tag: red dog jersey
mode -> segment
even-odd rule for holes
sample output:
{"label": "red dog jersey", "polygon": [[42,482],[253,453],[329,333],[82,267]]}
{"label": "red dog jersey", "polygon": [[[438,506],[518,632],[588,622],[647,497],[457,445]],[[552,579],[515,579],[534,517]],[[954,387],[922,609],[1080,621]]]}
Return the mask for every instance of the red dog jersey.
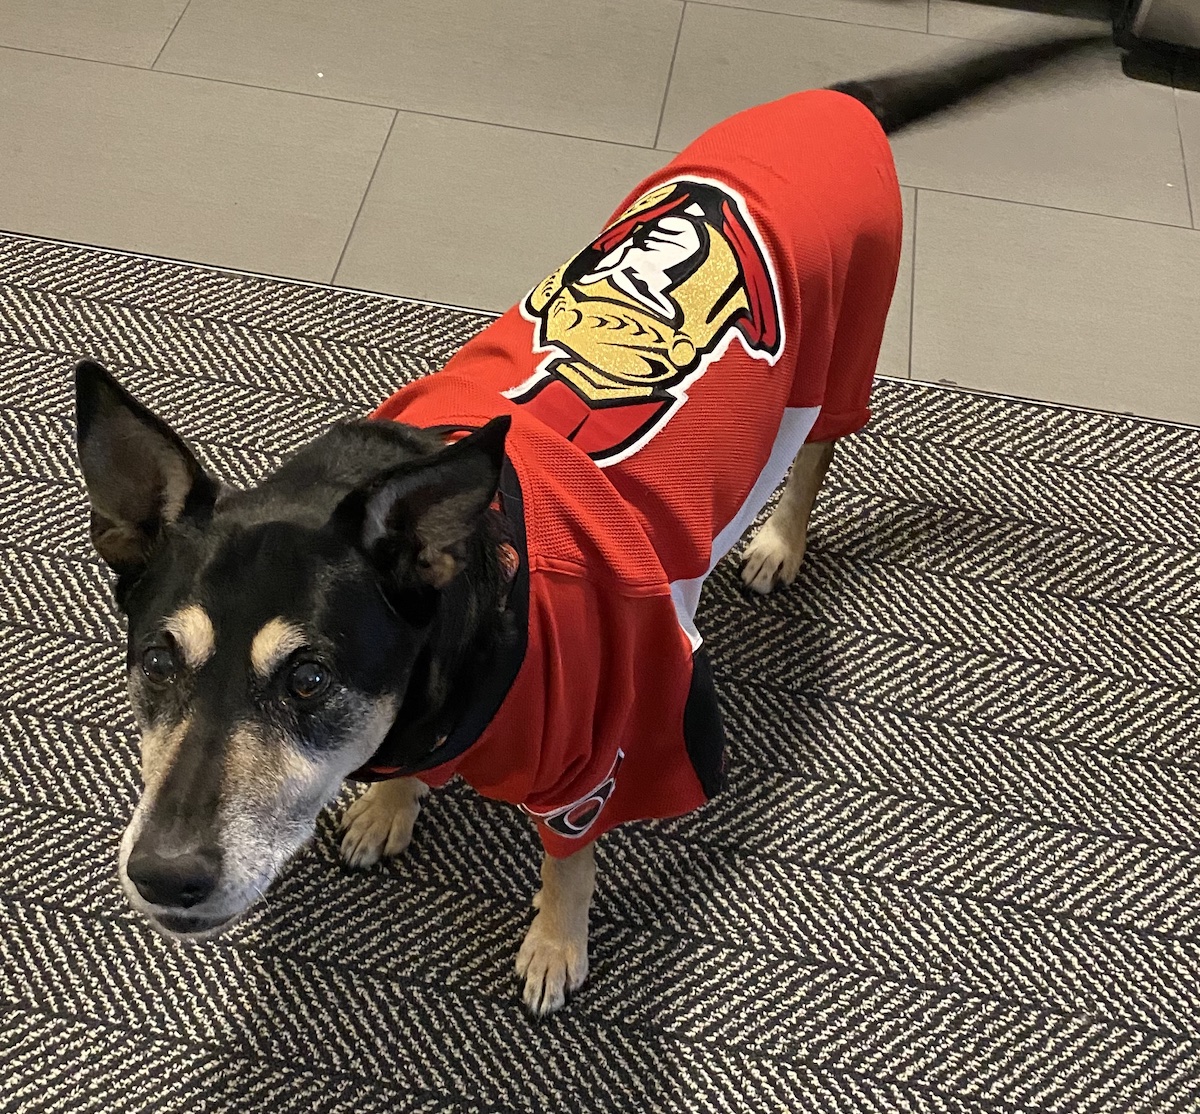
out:
{"label": "red dog jersey", "polygon": [[512,415],[502,509],[523,536],[516,600],[522,643],[512,663],[499,671],[482,716],[476,708],[423,769],[376,769],[379,775],[414,774],[435,785],[458,773],[485,795],[520,805],[536,817],[546,851],[564,857],[619,822],[678,815],[704,803],[723,781],[723,735],[694,617],[702,583],[777,488],[803,441],[835,439],[862,427],[900,255],[901,202],[889,146],[876,120],[859,102],[838,92],[807,92],[744,112],[714,127],[633,192],[600,235],[458,353],[442,371],[399,390],[373,416],[423,426],[477,426],[502,413]]}

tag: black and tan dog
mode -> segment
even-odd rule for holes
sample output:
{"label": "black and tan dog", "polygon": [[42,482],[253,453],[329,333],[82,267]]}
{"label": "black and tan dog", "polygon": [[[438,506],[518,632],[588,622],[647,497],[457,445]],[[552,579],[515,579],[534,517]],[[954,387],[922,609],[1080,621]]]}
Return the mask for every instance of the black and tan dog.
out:
{"label": "black and tan dog", "polygon": [[78,441],[96,549],[117,575],[115,599],[128,618],[128,687],[141,733],[143,793],[119,849],[120,878],[131,903],[162,932],[199,939],[226,929],[267,890],[348,776],[375,782],[346,814],[343,856],[359,866],[405,850],[425,791],[457,773],[485,794],[520,806],[534,819],[546,850],[536,914],[517,959],[529,1010],[550,1013],[585,979],[595,837],[621,821],[679,814],[701,804],[722,786],[724,745],[694,617],[700,586],[792,468],[779,505],[746,551],[742,579],[762,593],[794,578],[803,554],[808,517],[837,439],[862,426],[901,244],[899,192],[885,134],[1083,45],[1079,40],[1009,48],[920,75],[890,77],[787,98],[719,124],[633,193],[599,237],[470,344],[442,371],[401,390],[371,420],[335,426],[251,490],[231,490],[207,472],[181,438],[92,362],[77,366]]}

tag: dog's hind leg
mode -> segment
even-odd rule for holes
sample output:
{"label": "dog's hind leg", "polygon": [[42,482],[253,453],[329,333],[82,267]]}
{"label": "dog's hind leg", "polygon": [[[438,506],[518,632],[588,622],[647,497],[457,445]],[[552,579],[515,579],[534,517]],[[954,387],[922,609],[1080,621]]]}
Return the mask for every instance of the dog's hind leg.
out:
{"label": "dog's hind leg", "polygon": [[766,522],[744,550],[741,578],[749,588],[763,594],[770,593],[777,585],[790,585],[796,577],[805,553],[808,524],[812,508],[833,456],[834,441],[806,443],[796,456],[778,504]]}
{"label": "dog's hind leg", "polygon": [[596,873],[593,843],[564,859],[545,856],[541,868],[542,887],[532,903],[538,911],[523,941],[516,963],[517,974],[524,980],[523,1003],[533,1017],[545,1016],[563,1007],[568,994],[578,989],[586,979],[588,968],[588,919]]}
{"label": "dog's hind leg", "polygon": [[415,778],[398,778],[373,784],[347,810],[341,825],[342,832],[341,853],[343,860],[352,867],[365,867],[376,863],[380,858],[400,855],[410,843],[415,822],[420,811],[420,801],[429,791],[428,786]]}

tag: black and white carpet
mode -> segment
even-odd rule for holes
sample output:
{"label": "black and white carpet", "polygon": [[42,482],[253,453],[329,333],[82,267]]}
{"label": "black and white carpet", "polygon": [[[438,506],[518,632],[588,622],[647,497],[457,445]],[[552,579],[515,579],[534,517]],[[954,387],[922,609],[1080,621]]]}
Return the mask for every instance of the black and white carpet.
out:
{"label": "black and white carpet", "polygon": [[128,910],[115,882],[116,841],[136,795],[135,751],[122,688],[120,636],[103,572],[86,543],[84,496],[74,462],[69,373],[77,355],[96,356],[179,425],[226,478],[246,482],[336,417],[363,413],[401,381],[434,370],[488,318],[479,314],[13,237],[0,237],[0,476],[2,487],[0,781],[0,1112],[746,1112],[1197,1111],[1200,1099],[1200,431],[884,380],[877,386],[875,423],[840,451],[814,523],[807,565],[796,588],[762,602],[742,597],[730,562],[715,573],[700,615],[722,690],[734,759],[729,793],[692,818],[616,832],[601,844],[591,982],[562,1015],[535,1025],[520,1013],[513,963],[537,877],[535,840],[520,817],[454,787],[434,797],[403,860],[360,874],[340,867],[332,815],[260,909],[226,939],[186,949],[161,940]]}

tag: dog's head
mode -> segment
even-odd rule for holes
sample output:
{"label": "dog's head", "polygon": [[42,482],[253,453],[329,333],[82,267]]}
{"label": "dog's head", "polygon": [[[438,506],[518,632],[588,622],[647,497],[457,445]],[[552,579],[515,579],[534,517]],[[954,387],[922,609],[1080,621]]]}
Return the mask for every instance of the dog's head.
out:
{"label": "dog's head", "polygon": [[[117,601],[128,617],[128,689],[141,735],[142,795],[120,846],[121,881],[130,901],[160,929],[181,937],[218,933],[248,908],[313,832],[318,811],[335,795],[344,777],[366,763],[404,715],[419,718],[436,694],[434,645],[446,641],[445,602],[480,577],[458,575],[486,543],[486,517],[497,486],[508,419],[499,419],[450,447],[428,433],[392,423],[347,423],[312,443],[254,489],[238,491],[218,483],[172,429],[123,390],[102,367],[84,362],[76,370],[79,457],[91,505],[91,537],[101,557],[117,574]],[[481,609],[460,602],[454,609],[456,629]]]}

